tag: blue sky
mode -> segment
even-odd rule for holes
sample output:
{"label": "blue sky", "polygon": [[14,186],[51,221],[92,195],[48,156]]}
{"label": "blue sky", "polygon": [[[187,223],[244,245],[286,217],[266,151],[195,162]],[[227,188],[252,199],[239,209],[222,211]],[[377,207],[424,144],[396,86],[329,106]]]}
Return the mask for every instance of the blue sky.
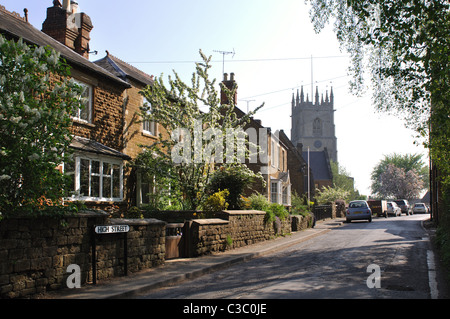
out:
{"label": "blue sky", "polygon": [[[199,61],[199,49],[212,58],[211,77],[222,81],[222,54],[214,51],[235,51],[234,55],[225,55],[225,73],[234,72],[238,87],[238,106],[245,111],[248,105],[251,109],[265,102],[265,106],[256,116],[266,126],[276,129],[283,129],[290,137],[290,104],[293,93],[303,84],[306,93],[311,91],[311,59],[312,55],[314,91],[316,84],[323,95],[333,85],[335,101],[335,122],[338,141],[338,161],[355,179],[355,186],[363,194],[370,194],[370,174],[373,168],[385,155],[394,153],[427,153],[423,148],[413,145],[413,132],[405,128],[401,119],[376,112],[372,106],[369,93],[359,98],[349,93],[347,70],[349,60],[345,51],[341,52],[332,27],[328,27],[319,34],[315,34],[309,18],[309,6],[302,0],[235,0],[221,1],[211,0],[117,1],[95,0],[78,0],[80,9],[91,17],[94,28],[91,33],[90,49],[98,51],[98,55],[91,55],[90,59],[94,61],[105,56],[105,50],[151,75],[168,77],[175,70],[187,83],[195,69],[194,61]],[[52,6],[52,0],[0,0],[0,4],[23,15],[23,9],[28,7],[30,23],[40,30],[46,15],[46,8]]]}

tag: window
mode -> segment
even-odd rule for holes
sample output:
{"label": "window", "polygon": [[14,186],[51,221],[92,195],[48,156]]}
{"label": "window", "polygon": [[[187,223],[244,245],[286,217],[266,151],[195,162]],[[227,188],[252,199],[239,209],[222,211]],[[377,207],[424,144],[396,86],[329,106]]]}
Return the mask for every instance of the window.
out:
{"label": "window", "polygon": [[290,185],[285,185],[283,188],[282,197],[282,201],[283,205],[291,205],[291,185],[289,184]]}
{"label": "window", "polygon": [[92,100],[93,90],[92,86],[82,82],[75,80],[76,84],[82,87],[83,92],[82,93],[78,98],[81,102],[81,107],[73,110],[72,116],[75,119],[89,123],[93,122],[91,117],[92,111]]}
{"label": "window", "polygon": [[271,144],[271,164],[274,168],[275,167],[279,168],[280,164],[280,146],[274,141],[272,141]]}
{"label": "window", "polygon": [[316,118],[313,123],[313,136],[322,136],[322,120],[320,118]]}
{"label": "window", "polygon": [[278,203],[278,182],[271,182],[271,202],[274,203]]}
{"label": "window", "polygon": [[172,204],[172,200],[171,187],[170,182],[158,180],[158,182],[156,178],[152,173],[141,171],[137,172],[137,193],[136,191],[137,199],[137,206],[148,205],[154,209],[158,209],[164,206],[169,206]]}
{"label": "window", "polygon": [[271,165],[274,166],[275,166],[275,143],[273,140],[271,143]]}
{"label": "window", "polygon": [[138,186],[137,197],[138,195],[137,201],[139,205],[147,205],[151,203],[151,196],[154,192],[155,191],[154,187],[155,183],[154,176],[151,176],[147,174],[143,174],[139,173],[138,178]]}
{"label": "window", "polygon": [[73,163],[67,163],[65,166],[65,174],[73,177],[69,185],[70,189],[68,196],[74,199],[106,201],[120,201],[123,197],[123,165],[120,161],[98,157],[81,156],[75,156]]}
{"label": "window", "polygon": [[[142,123],[143,123],[143,133],[156,136],[156,123],[147,119],[144,119]],[[144,108],[147,114],[151,114],[151,105],[148,101],[144,103]]]}

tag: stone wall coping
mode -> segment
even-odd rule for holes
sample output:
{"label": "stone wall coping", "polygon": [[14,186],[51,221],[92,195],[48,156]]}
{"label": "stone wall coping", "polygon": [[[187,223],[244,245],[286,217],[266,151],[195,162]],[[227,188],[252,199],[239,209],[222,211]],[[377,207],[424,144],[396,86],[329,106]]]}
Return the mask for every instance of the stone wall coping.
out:
{"label": "stone wall coping", "polygon": [[133,225],[137,226],[154,224],[157,225],[165,225],[168,224],[164,221],[163,221],[153,218],[138,219],[138,218],[134,219],[128,218],[110,218],[108,222],[109,224],[128,225]]}
{"label": "stone wall coping", "polygon": [[214,219],[197,219],[193,220],[193,222],[201,225],[221,224],[228,224],[229,222],[229,221],[217,218],[212,218]]}
{"label": "stone wall coping", "polygon": [[99,210],[83,210],[76,213],[67,213],[63,215],[57,216],[36,216],[24,214],[20,214],[20,213],[16,215],[8,216],[7,219],[36,219],[53,218],[57,219],[68,218],[80,218],[101,217],[107,217],[110,215],[109,214],[103,211]]}
{"label": "stone wall coping", "polygon": [[231,215],[248,215],[252,214],[259,215],[265,215],[266,213],[265,211],[253,210],[225,210],[221,212]]}

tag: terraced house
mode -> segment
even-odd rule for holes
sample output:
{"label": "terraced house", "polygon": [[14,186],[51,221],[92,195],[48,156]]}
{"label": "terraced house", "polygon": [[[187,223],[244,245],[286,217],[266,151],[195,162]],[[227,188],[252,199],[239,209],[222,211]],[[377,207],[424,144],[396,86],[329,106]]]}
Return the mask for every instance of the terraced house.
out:
{"label": "terraced house", "polygon": [[123,207],[143,200],[136,176],[131,170],[126,169],[126,163],[134,158],[140,151],[138,144],[152,143],[160,129],[156,123],[142,122],[138,114],[143,101],[142,96],[138,93],[140,89],[152,83],[152,77],[109,54],[97,62],[89,61],[89,47],[90,35],[93,25],[88,15],[79,11],[76,1],[61,1],[55,0],[52,7],[47,8],[47,16],[42,26],[42,30],[38,30],[27,21],[27,15],[23,18],[18,14],[7,11],[4,7],[0,7],[0,32],[9,39],[23,39],[26,43],[41,46],[49,46],[61,53],[61,57],[65,59],[71,68],[71,76],[84,90],[83,96],[84,107],[72,113],[73,124],[71,129],[73,136],[71,147],[74,151],[74,163],[66,163],[61,167],[73,177],[68,201],[83,200],[88,207],[104,209],[113,206]]}

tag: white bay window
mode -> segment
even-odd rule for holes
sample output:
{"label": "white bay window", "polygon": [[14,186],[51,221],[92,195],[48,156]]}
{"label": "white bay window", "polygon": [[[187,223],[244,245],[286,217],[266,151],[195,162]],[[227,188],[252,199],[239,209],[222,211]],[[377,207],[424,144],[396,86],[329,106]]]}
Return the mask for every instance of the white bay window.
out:
{"label": "white bay window", "polygon": [[123,200],[123,165],[122,161],[112,158],[90,154],[75,154],[73,162],[65,165],[65,171],[67,175],[72,176],[72,181],[71,186],[73,195],[69,199],[92,201],[119,201]]}

